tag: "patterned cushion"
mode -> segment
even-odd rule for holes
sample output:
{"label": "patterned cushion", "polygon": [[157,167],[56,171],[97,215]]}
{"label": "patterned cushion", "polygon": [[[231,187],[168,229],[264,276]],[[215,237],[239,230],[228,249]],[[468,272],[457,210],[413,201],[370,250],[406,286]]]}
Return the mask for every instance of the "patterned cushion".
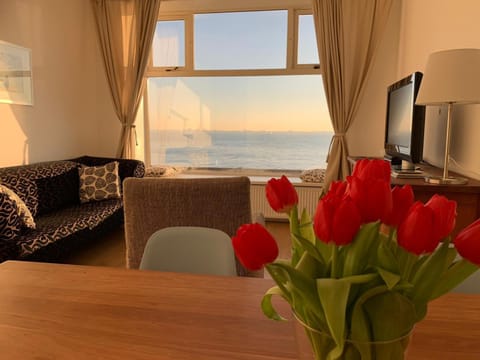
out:
{"label": "patterned cushion", "polygon": [[324,182],[325,174],[325,169],[308,169],[310,170],[305,170],[301,173],[300,177],[302,181],[307,182],[323,183]]}
{"label": "patterned cushion", "polygon": [[14,200],[4,193],[0,193],[0,240],[11,240],[19,235],[22,229],[23,221],[19,215],[17,206]]}
{"label": "patterned cushion", "polygon": [[73,168],[60,175],[37,179],[35,181],[38,191],[38,202],[37,215],[41,215],[56,210],[63,208],[69,205],[79,204],[79,177],[77,168]]}
{"label": "patterned cushion", "polygon": [[[31,228],[35,228],[35,222],[33,217],[30,211],[25,203],[20,198],[16,193],[4,185],[0,184],[0,194],[2,194],[14,203],[15,203],[15,209],[21,221],[21,225],[25,225],[27,227]],[[2,207],[3,209],[3,204]]]}
{"label": "patterned cushion", "polygon": [[114,161],[101,166],[91,166],[93,167],[82,166],[79,168],[80,182],[80,202],[85,203],[91,201],[96,201],[121,197],[120,190],[120,179],[118,173],[118,161]]}

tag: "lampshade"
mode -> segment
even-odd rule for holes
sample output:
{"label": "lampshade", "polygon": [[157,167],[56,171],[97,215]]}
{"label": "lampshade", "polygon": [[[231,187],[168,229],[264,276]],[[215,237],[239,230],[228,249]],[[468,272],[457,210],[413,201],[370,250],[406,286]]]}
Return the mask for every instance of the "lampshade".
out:
{"label": "lampshade", "polygon": [[416,100],[416,104],[423,105],[437,105],[449,103],[464,104],[480,103],[480,49],[453,49],[432,53],[429,57],[425,68],[421,86]]}

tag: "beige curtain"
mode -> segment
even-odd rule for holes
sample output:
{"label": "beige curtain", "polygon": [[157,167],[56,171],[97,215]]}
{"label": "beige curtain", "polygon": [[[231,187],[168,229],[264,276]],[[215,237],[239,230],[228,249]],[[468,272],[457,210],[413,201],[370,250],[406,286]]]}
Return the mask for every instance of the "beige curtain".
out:
{"label": "beige curtain", "polygon": [[350,172],[348,161],[348,148],[345,136],[351,124],[358,109],[377,44],[385,27],[393,0],[313,0],[313,12],[321,67],[325,92],[334,131],[334,135],[331,142],[325,179],[326,190],[332,181],[345,178]]}
{"label": "beige curtain", "polygon": [[135,154],[135,127],[134,122],[145,84],[144,75],[152,42],[158,16],[160,0],[92,0],[93,9],[108,81],[114,104],[116,113],[122,125],[120,140],[117,151],[117,156],[124,158],[133,158]]}

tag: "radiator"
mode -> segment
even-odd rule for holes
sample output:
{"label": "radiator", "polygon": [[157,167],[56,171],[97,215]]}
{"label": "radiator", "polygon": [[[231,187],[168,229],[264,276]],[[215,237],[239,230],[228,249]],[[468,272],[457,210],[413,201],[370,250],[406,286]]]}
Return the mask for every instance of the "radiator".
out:
{"label": "radiator", "polygon": [[[286,220],[288,219],[286,215],[277,213],[271,209],[265,195],[265,183],[257,183],[251,185],[251,198],[252,214],[254,215],[263,214],[264,218],[268,220]],[[299,203],[298,207],[300,216],[302,210],[305,208],[309,213],[313,217],[322,189],[322,185],[300,184],[294,184],[296,190],[299,198]]]}

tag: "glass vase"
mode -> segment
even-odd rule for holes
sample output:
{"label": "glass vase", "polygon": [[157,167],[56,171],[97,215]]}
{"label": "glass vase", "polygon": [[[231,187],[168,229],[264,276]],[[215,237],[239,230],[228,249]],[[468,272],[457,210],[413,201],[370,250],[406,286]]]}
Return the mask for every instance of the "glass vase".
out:
{"label": "glass vase", "polygon": [[406,355],[412,332],[398,338],[387,341],[375,341],[367,342],[348,340],[347,338],[343,351],[337,356],[333,356],[332,350],[335,348],[335,340],[327,333],[316,330],[303,323],[301,320],[295,317],[296,324],[295,334],[296,332],[299,359],[304,360],[384,360],[404,360]]}

